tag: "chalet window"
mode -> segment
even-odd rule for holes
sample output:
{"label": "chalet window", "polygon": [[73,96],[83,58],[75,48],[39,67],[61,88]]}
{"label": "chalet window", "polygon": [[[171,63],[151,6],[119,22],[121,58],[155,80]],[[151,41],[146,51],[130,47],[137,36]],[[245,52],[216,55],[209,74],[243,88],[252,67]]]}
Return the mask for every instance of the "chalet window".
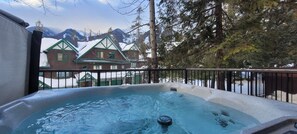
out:
{"label": "chalet window", "polygon": [[110,69],[114,70],[117,69],[117,65],[112,65],[111,64]]}
{"label": "chalet window", "polygon": [[57,61],[63,61],[63,54],[61,53],[57,53]]}
{"label": "chalet window", "polygon": [[115,52],[109,52],[109,59],[115,59]]}
{"label": "chalet window", "polygon": [[136,68],[136,63],[131,63],[131,68]]}
{"label": "chalet window", "polygon": [[102,69],[102,65],[94,65],[93,68],[95,70],[101,70]]}
{"label": "chalet window", "polygon": [[43,76],[44,74],[44,72],[39,72],[39,76]]}
{"label": "chalet window", "polygon": [[102,51],[98,51],[97,54],[97,58],[104,58],[104,53]]}
{"label": "chalet window", "polygon": [[56,75],[58,78],[69,77],[70,75],[70,73],[68,72],[57,72]]}
{"label": "chalet window", "polygon": [[57,61],[66,62],[67,62],[68,58],[68,55],[66,54],[61,53],[57,53]]}

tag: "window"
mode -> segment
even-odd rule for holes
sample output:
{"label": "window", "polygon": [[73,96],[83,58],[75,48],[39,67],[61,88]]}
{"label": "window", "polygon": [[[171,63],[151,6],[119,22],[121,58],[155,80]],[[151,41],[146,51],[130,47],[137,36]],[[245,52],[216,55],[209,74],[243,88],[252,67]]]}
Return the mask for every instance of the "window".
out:
{"label": "window", "polygon": [[122,69],[126,68],[125,67],[125,65],[122,65]]}
{"label": "window", "polygon": [[131,63],[131,68],[136,68],[136,63]]}
{"label": "window", "polygon": [[61,78],[65,77],[69,77],[70,75],[70,73],[68,72],[57,72],[56,76],[57,74],[57,77]]}
{"label": "window", "polygon": [[57,53],[57,61],[66,62],[67,62],[68,58],[68,55],[63,53]]}
{"label": "window", "polygon": [[114,70],[117,69],[117,65],[112,65],[111,64],[110,69]]}
{"label": "window", "polygon": [[101,70],[102,69],[102,65],[94,65],[93,68],[95,70]]}
{"label": "window", "polygon": [[43,76],[44,74],[44,72],[39,72],[39,76]]}
{"label": "window", "polygon": [[104,58],[104,53],[102,51],[98,51],[97,54],[97,58]]}
{"label": "window", "polygon": [[63,54],[61,53],[57,53],[57,61],[63,61]]}
{"label": "window", "polygon": [[109,59],[115,59],[115,52],[109,52]]}

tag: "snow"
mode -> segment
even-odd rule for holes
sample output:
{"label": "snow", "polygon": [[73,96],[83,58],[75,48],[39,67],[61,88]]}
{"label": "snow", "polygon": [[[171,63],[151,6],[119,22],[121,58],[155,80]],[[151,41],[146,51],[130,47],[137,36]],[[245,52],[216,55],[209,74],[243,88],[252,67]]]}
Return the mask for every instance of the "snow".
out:
{"label": "snow", "polygon": [[49,67],[48,58],[47,59],[47,54],[46,54],[43,52],[41,52],[40,55],[40,59],[39,66],[42,67]]}
{"label": "snow", "polygon": [[149,38],[149,36],[145,38],[144,42],[145,44],[149,44],[150,43]]}
{"label": "snow", "polygon": [[101,41],[101,40],[105,38],[101,38],[99,39],[98,39],[86,42],[78,42],[78,49],[79,51],[77,59],[78,58],[79,58],[92,48],[96,45],[97,45],[97,43]]}
{"label": "snow", "polygon": [[147,49],[146,51],[147,55],[147,58],[152,58],[152,56],[151,49]]}
{"label": "snow", "polygon": [[295,66],[294,63],[292,63],[288,64],[283,66],[281,66],[285,68],[286,67],[294,67]]}
{"label": "snow", "polygon": [[181,42],[167,42],[166,45],[166,49],[169,50],[173,50],[173,48],[178,46]]}
{"label": "snow", "polygon": [[131,36],[124,38],[123,41],[129,43],[131,43],[135,41],[134,37],[132,36]]}
{"label": "snow", "polygon": [[42,38],[41,45],[40,53],[41,52],[42,52],[49,48],[62,39],[58,40],[53,38]]}
{"label": "snow", "polygon": [[[40,81],[48,85],[53,88],[59,88],[70,87],[74,86],[72,87],[77,87],[78,84],[77,83],[75,78],[71,78],[63,79],[65,78],[58,79],[54,79],[42,77],[40,75],[39,80]],[[66,85],[65,83],[66,81]]]}
{"label": "snow", "polygon": [[145,61],[145,59],[143,55],[141,53],[139,56],[139,61]]}
{"label": "snow", "polygon": [[[275,91],[272,93],[273,94],[266,97],[269,99],[270,99],[282,101],[286,101],[286,94],[287,96],[286,92],[279,90]],[[297,103],[297,94],[292,94],[288,93],[288,98],[289,102],[293,103]],[[276,94],[277,98],[275,98],[275,96]]]}
{"label": "snow", "polygon": [[[40,52],[42,52],[46,50],[57,43],[58,42],[62,40],[63,39],[56,40],[58,39],[50,38],[42,38],[41,47]],[[76,47],[71,43],[66,40],[63,40],[72,46],[72,48],[76,49],[74,50],[77,51],[78,51]]]}
{"label": "snow", "polygon": [[134,45],[134,43],[128,44],[121,42],[119,42],[120,48],[121,46],[122,51],[127,51],[131,49]]}
{"label": "snow", "polygon": [[123,42],[119,42],[119,47],[120,45],[121,50],[123,50],[127,44]]}
{"label": "snow", "polygon": [[[105,79],[120,78],[129,76],[127,74],[127,72],[123,71],[122,71],[118,72],[101,72],[100,75],[100,79]],[[98,76],[97,72],[91,72],[93,73],[89,72],[82,72],[80,73],[75,75],[75,76],[78,80],[79,77],[79,79],[83,78],[86,74],[90,74],[89,75],[91,74],[93,78],[97,79],[98,77]]]}

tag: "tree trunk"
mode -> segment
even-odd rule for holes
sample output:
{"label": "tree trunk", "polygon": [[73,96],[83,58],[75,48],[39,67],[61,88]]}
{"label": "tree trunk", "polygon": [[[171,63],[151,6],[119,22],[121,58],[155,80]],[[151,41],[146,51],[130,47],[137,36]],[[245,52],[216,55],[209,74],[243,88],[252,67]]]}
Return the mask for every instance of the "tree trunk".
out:
{"label": "tree trunk", "polygon": [[[155,30],[155,7],[154,0],[150,0],[149,4],[150,10],[150,41],[152,57],[152,69],[156,69],[158,68],[157,51],[156,35]],[[158,73],[157,71],[153,71],[153,79],[154,83],[158,83]]]}
{"label": "tree trunk", "polygon": [[[222,43],[224,37],[223,36],[223,30],[222,19],[223,13],[222,4],[221,0],[216,0],[215,3],[215,16],[216,20],[215,22],[216,26],[215,30],[216,38],[216,44],[219,45]],[[225,90],[225,76],[223,72],[218,72],[217,83],[217,88],[223,90]],[[220,48],[216,53],[216,57],[217,63],[216,67],[219,68],[222,66],[223,54],[223,52]]]}

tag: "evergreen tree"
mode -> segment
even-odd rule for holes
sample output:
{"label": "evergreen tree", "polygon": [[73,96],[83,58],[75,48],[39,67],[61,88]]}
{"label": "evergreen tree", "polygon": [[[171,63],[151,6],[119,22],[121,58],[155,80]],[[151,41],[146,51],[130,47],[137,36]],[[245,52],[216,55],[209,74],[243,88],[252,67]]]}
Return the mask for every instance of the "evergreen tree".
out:
{"label": "evergreen tree", "polygon": [[134,37],[134,41],[138,47],[139,45],[140,47],[141,41],[140,43],[140,38],[142,35],[141,28],[142,24],[141,20],[142,22],[141,14],[144,12],[141,6],[139,6],[137,10],[137,14],[136,19],[132,22],[134,23],[131,27],[131,29],[136,29],[136,31],[132,34],[135,38]]}
{"label": "evergreen tree", "polygon": [[[242,63],[245,61],[251,62],[254,67],[270,67],[274,64],[286,64],[293,59],[295,52],[291,49],[295,44],[296,34],[296,2],[293,0],[234,0],[224,0],[226,1],[212,0],[188,1],[176,2],[177,7],[173,18],[169,11],[173,9],[168,9],[174,2],[164,0],[160,2],[161,7],[167,8],[161,8],[160,16],[160,20],[163,20],[162,24],[175,20],[181,28],[176,30],[181,39],[180,45],[183,45],[184,51],[167,51],[163,48],[164,58],[164,62],[173,62],[165,57],[183,54],[183,57],[189,61],[186,66],[191,67],[197,67],[201,66],[208,67],[247,67]],[[163,42],[168,42],[168,38],[162,38]],[[169,32],[164,30],[163,35]],[[178,63],[176,66],[183,65]],[[181,46],[175,48],[181,49]],[[177,62],[182,62],[182,60],[178,60]],[[173,40],[172,36],[169,40]],[[278,51],[273,52],[274,49]],[[163,26],[164,29],[167,27]]]}

